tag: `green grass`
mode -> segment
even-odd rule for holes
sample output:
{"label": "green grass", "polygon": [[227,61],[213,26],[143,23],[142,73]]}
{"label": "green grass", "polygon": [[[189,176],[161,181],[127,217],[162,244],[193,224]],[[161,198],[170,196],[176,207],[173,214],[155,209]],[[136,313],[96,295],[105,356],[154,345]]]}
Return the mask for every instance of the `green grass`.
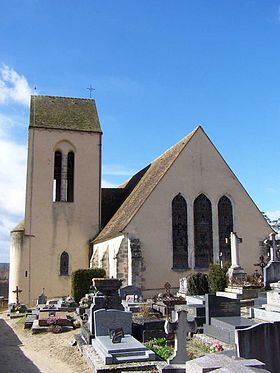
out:
{"label": "green grass", "polygon": [[193,338],[187,342],[187,351],[190,358],[193,359],[200,357],[206,354],[211,352],[211,349],[209,345],[195,338]]}
{"label": "green grass", "polygon": [[145,346],[151,350],[162,359],[166,361],[171,355],[173,351],[174,350],[170,347],[166,345],[166,339],[164,338],[155,338],[145,343]]}

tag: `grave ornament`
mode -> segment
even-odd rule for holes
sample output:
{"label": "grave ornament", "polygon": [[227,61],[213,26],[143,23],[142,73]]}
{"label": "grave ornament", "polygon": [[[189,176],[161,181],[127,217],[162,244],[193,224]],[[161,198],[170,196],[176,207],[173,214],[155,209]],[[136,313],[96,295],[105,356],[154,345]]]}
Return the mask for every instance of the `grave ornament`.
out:
{"label": "grave ornament", "polygon": [[16,289],[12,291],[12,292],[16,294],[16,304],[19,305],[20,304],[19,299],[19,295],[22,291],[22,289],[21,291],[17,285],[16,288]]}
{"label": "grave ornament", "polygon": [[195,321],[187,321],[187,310],[181,310],[177,312],[175,321],[166,320],[165,325],[165,330],[167,334],[175,333],[175,348],[173,354],[168,361],[169,364],[184,364],[189,358],[186,351],[186,340],[189,333],[195,333],[197,328]]}

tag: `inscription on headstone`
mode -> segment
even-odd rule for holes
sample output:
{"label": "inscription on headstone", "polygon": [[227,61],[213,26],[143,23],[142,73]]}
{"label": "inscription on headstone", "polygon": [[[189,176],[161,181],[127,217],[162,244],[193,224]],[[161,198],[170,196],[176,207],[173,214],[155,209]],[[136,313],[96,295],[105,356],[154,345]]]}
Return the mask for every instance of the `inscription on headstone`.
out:
{"label": "inscription on headstone", "polygon": [[206,308],[205,306],[206,312],[206,324],[211,324],[211,317],[223,317],[236,316],[240,316],[240,300],[236,299],[232,299],[224,297],[217,296],[214,294],[207,294],[205,297],[206,303],[205,301]]}

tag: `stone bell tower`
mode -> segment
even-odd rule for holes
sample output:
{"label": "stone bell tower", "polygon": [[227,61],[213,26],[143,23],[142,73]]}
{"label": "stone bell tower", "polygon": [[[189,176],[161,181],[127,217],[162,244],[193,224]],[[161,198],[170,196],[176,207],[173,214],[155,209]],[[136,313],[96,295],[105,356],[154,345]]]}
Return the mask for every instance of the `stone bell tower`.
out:
{"label": "stone bell tower", "polygon": [[89,240],[96,235],[100,227],[101,152],[101,138],[102,134],[94,99],[85,99],[45,96],[31,96],[30,118],[29,131],[25,220],[16,227],[11,233],[10,271],[11,275],[10,279],[9,302],[15,301],[14,289],[17,285],[22,291],[20,300],[27,304],[33,304],[44,287],[48,297],[63,296],[70,294],[70,285],[71,273],[77,269],[89,267]]}

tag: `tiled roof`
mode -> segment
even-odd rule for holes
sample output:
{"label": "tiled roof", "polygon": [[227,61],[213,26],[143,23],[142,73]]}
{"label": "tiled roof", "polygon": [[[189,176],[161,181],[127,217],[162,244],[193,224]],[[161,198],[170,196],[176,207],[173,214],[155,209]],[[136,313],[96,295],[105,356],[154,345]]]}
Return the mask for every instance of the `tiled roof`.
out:
{"label": "tiled roof", "polygon": [[15,226],[11,231],[11,232],[15,232],[24,231],[25,229],[25,223],[23,219],[22,221]]}
{"label": "tiled roof", "polygon": [[31,96],[30,117],[30,122],[29,126],[39,128],[69,130],[93,132],[101,132],[100,125],[96,108],[95,101],[91,99],[72,98],[52,96]]}
{"label": "tiled roof", "polygon": [[[145,171],[142,176],[122,204],[103,229],[93,241],[95,243],[103,241],[118,235],[122,232],[158,184],[168,170],[198,129],[199,127],[192,132],[175,145],[168,150],[144,169]],[[129,182],[124,184],[120,187],[127,187],[131,181],[127,181]]]}

